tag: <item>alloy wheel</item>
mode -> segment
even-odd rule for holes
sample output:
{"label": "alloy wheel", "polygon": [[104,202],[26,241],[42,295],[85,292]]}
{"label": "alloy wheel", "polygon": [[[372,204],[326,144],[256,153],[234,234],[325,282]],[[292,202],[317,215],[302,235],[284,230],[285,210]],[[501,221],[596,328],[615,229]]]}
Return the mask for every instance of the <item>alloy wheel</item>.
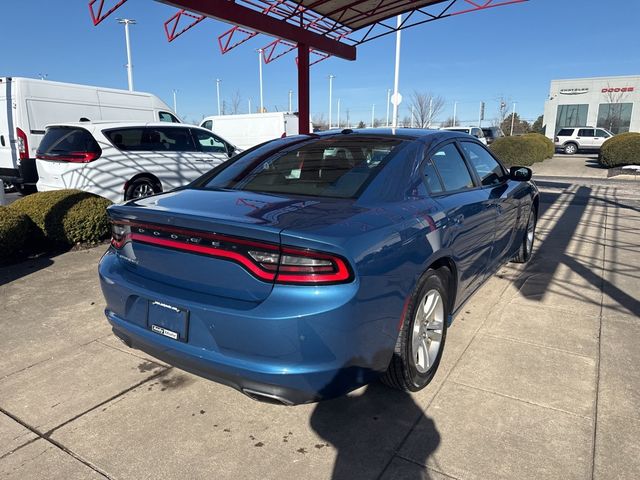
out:
{"label": "alloy wheel", "polygon": [[418,307],[415,315],[411,339],[412,356],[418,373],[425,373],[429,371],[438,356],[441,346],[444,324],[444,308],[442,296],[437,290],[433,289],[427,292]]}

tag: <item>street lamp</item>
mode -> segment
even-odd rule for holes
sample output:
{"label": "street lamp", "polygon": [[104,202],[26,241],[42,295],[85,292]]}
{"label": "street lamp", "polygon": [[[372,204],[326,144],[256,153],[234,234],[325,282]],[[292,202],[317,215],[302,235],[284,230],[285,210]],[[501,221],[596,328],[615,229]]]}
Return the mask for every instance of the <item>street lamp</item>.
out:
{"label": "street lamp", "polygon": [[258,49],[259,71],[259,77],[260,99],[260,113],[264,113],[263,98],[263,76],[262,72],[263,54],[263,49]]}
{"label": "street lamp", "polygon": [[132,74],[133,67],[132,63],[130,42],[129,25],[138,23],[134,19],[118,18],[118,23],[125,25],[125,34],[127,57],[127,63],[128,83],[128,87],[129,91],[133,91],[133,72]]}
{"label": "street lamp", "polygon": [[338,98],[337,103],[337,127],[340,128],[340,124],[341,108],[341,102],[340,98]]}
{"label": "street lamp", "polygon": [[455,127],[456,125],[457,106],[458,102],[456,101],[454,102],[453,119],[453,123],[451,126]]}
{"label": "street lamp", "polygon": [[399,77],[400,59],[401,37],[402,15],[398,15],[397,18],[396,45],[395,70],[394,75],[394,92],[392,127],[396,128],[398,124],[398,109],[401,99],[398,89],[399,87]]}
{"label": "street lamp", "polygon": [[510,133],[510,136],[513,136],[514,126],[515,115],[516,109],[516,103],[514,102],[513,104],[512,117]]}
{"label": "street lamp", "polygon": [[174,113],[178,114],[177,113],[177,90],[175,89],[173,89],[173,105]]}
{"label": "street lamp", "polygon": [[333,75],[329,75],[329,113],[328,124],[328,128],[331,129],[332,125],[332,89],[333,79],[336,77]]}
{"label": "street lamp", "polygon": [[374,128],[375,109],[375,104],[372,105],[371,122],[371,128]]}
{"label": "street lamp", "polygon": [[220,85],[221,81],[218,77],[216,80],[217,105],[218,115],[221,115],[221,111],[220,94]]}
{"label": "street lamp", "polygon": [[293,90],[289,90],[289,113],[291,113],[293,112],[292,107],[292,102]]}
{"label": "street lamp", "polygon": [[387,103],[386,122],[386,126],[389,127],[389,123],[390,107],[390,103],[391,89],[387,89]]}

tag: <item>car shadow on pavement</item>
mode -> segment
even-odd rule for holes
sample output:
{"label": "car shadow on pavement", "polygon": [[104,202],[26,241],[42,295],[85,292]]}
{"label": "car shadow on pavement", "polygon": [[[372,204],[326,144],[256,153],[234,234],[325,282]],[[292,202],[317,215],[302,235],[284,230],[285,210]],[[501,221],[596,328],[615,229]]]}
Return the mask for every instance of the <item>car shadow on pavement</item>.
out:
{"label": "car shadow on pavement", "polygon": [[[415,468],[403,469],[402,480],[426,480],[430,478],[424,465],[437,448],[441,439],[434,423],[415,402],[411,394],[386,387],[377,380],[362,389],[348,395],[331,400],[322,401],[316,405],[310,419],[311,428],[327,443],[316,445],[316,449],[331,445],[336,449],[337,455],[333,469],[331,480],[352,480],[381,478],[396,478],[392,472],[387,471],[395,455],[416,426],[420,425],[420,445],[411,447],[411,462]],[[341,371],[327,388],[333,392],[333,386],[342,384],[345,375],[350,375],[350,368]]]}

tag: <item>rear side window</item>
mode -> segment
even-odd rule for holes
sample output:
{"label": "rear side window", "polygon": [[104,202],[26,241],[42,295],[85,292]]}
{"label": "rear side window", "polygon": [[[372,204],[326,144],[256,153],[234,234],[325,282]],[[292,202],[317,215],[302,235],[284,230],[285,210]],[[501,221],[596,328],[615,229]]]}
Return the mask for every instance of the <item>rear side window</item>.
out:
{"label": "rear side window", "polygon": [[40,143],[37,154],[42,155],[64,155],[72,153],[88,152],[95,153],[101,153],[100,148],[93,136],[86,130],[82,128],[70,127],[52,127],[47,129],[46,133]]}
{"label": "rear side window", "polygon": [[145,128],[133,128],[113,129],[103,132],[115,147],[123,151],[163,151],[186,152],[195,152],[197,150],[188,128],[143,127]]}
{"label": "rear side window", "polygon": [[470,163],[475,170],[479,177],[483,186],[492,186],[500,184],[506,180],[506,175],[503,169],[497,161],[493,158],[489,152],[477,144],[469,142],[461,142],[461,146],[465,152]]}
{"label": "rear side window", "polygon": [[562,129],[558,132],[557,136],[572,136],[574,129]]}
{"label": "rear side window", "polygon": [[440,175],[446,191],[455,191],[467,188],[473,188],[474,186],[471,175],[462,156],[454,144],[450,143],[436,151],[431,157],[432,161]]}
{"label": "rear side window", "polygon": [[228,189],[341,198],[356,198],[363,187],[381,170],[397,148],[403,141],[396,138],[392,138],[350,135],[345,137],[317,139],[275,154],[257,163],[254,155],[246,155],[211,179],[204,187],[211,189]]}
{"label": "rear side window", "polygon": [[595,135],[595,133],[593,129],[579,129],[578,134],[578,136],[585,137],[594,137]]}
{"label": "rear side window", "polygon": [[431,194],[441,193],[443,190],[443,188],[436,170],[435,167],[430,159],[427,159],[423,167],[423,172],[425,184],[426,184],[428,189]]}

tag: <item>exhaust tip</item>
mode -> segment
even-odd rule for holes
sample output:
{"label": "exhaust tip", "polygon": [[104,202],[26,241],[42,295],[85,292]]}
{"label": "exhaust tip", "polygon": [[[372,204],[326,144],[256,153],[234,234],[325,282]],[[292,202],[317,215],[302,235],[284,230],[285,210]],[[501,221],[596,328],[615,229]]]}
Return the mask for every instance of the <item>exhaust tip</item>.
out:
{"label": "exhaust tip", "polygon": [[294,405],[294,403],[280,396],[271,393],[261,392],[254,390],[246,388],[242,388],[241,391],[250,398],[254,400],[259,401],[266,403],[281,405],[290,406]]}

